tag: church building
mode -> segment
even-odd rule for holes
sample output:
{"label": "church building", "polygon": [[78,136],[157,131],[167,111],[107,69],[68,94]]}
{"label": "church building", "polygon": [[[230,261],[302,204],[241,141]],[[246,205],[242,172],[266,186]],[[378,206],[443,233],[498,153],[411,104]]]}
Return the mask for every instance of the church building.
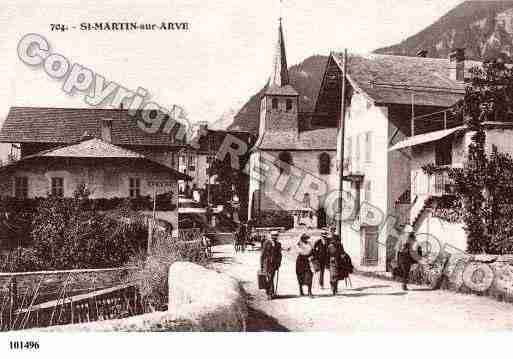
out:
{"label": "church building", "polygon": [[259,128],[258,138],[251,154],[250,165],[249,218],[255,218],[266,211],[281,210],[289,212],[294,217],[294,227],[305,227],[320,228],[326,226],[327,218],[322,204],[327,193],[336,189],[337,178],[336,173],[337,121],[314,120],[316,114],[300,112],[299,103],[299,95],[289,79],[282,23],[280,20],[272,70],[268,84],[260,101]]}

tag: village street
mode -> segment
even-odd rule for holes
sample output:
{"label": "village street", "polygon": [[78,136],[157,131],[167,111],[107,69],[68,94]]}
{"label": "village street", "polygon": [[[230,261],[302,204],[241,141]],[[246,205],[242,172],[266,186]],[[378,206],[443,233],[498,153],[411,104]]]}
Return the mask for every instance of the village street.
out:
{"label": "village street", "polygon": [[[331,297],[329,289],[321,290],[318,285],[318,276],[314,277],[314,298],[299,296],[295,273],[295,255],[292,248],[284,257],[279,275],[278,299],[267,301],[264,291],[258,289],[256,281],[260,252],[256,250],[235,254],[232,245],[214,246],[214,260],[213,267],[240,281],[248,296],[251,309],[248,331],[286,330],[293,331],[341,331],[348,332],[393,330],[418,332],[423,331],[458,330],[472,331],[513,329],[512,304],[498,302],[488,298],[459,294],[441,290],[432,291],[427,288],[411,285],[409,292],[403,292],[399,283],[355,275],[351,275],[352,289],[346,287],[342,281],[339,285],[339,294],[335,297]],[[329,288],[329,274],[326,274],[325,281]],[[283,243],[285,249],[292,244]]]}

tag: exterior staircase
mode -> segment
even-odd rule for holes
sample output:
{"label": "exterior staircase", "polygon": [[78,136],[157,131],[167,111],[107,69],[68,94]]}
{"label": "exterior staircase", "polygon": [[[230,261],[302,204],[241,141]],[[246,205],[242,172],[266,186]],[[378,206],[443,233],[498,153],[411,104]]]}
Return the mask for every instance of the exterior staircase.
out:
{"label": "exterior staircase", "polygon": [[424,215],[426,215],[430,209],[431,209],[433,204],[436,200],[436,196],[421,196],[424,198],[419,198],[418,203],[419,201],[419,205],[413,208],[412,209],[412,222],[411,222],[413,227],[415,231],[418,229],[422,219]]}

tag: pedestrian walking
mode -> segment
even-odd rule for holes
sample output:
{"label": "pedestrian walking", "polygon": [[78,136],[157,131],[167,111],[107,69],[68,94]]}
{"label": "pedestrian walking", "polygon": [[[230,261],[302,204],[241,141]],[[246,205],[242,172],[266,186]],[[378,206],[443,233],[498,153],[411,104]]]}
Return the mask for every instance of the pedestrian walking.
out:
{"label": "pedestrian walking", "polygon": [[245,223],[243,222],[242,221],[239,228],[239,232],[238,234],[240,239],[240,243],[242,252],[244,252],[246,248],[247,238],[247,228]]}
{"label": "pedestrian walking", "polygon": [[[353,273],[354,269],[351,259],[349,255],[345,250],[342,243],[340,242],[339,241],[340,245],[341,253],[339,273],[339,280],[345,280],[346,286],[347,287],[352,287],[351,281],[350,278],[350,274]],[[338,241],[338,237],[335,237],[337,241]]]}
{"label": "pedestrian walking", "polygon": [[197,183],[193,183],[192,193],[192,197],[193,199],[196,203],[200,203],[200,191],[196,184]]}
{"label": "pedestrian walking", "polygon": [[416,238],[413,229],[411,225],[406,225],[403,230],[403,233],[399,242],[399,246],[397,254],[397,262],[400,272],[402,279],[402,289],[406,291],[408,290],[409,273],[412,265],[417,262],[416,256],[419,258],[422,256],[422,251],[420,245],[418,248],[415,256],[414,249]]}
{"label": "pedestrian walking", "polygon": [[274,280],[276,273],[279,269],[281,265],[282,257],[282,248],[281,244],[278,240],[278,232],[274,230],[271,234],[271,238],[264,241],[261,254],[260,262],[261,268],[261,272],[266,275],[267,281],[266,292],[269,299],[273,299],[276,295]]}
{"label": "pedestrian walking", "polygon": [[328,255],[328,263],[330,275],[330,284],[333,296],[338,293],[338,281],[340,280],[342,272],[341,271],[342,268],[341,261],[343,250],[341,243],[335,236],[331,236],[329,240],[328,249],[327,247]]}
{"label": "pedestrian walking", "polygon": [[315,242],[313,252],[313,256],[314,260],[318,263],[319,273],[319,285],[322,290],[324,287],[324,275],[328,260],[328,254],[327,250],[328,246],[328,238],[329,236],[327,232],[322,232],[320,238]]}
{"label": "pedestrian walking", "polygon": [[298,251],[298,255],[296,261],[296,274],[299,287],[300,296],[304,296],[303,286],[307,286],[308,290],[308,294],[311,298],[313,296],[312,291],[312,287],[313,273],[310,267],[310,257],[312,256],[313,248],[309,241],[310,237],[306,234],[302,234],[298,243],[297,242]]}

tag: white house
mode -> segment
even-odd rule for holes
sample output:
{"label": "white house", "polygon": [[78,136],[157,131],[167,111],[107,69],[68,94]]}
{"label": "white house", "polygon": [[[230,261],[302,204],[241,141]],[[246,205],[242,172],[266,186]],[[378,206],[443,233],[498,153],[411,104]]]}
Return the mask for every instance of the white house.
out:
{"label": "white house", "polygon": [[[464,51],[460,49],[453,52],[448,59],[427,58],[425,52],[420,52],[418,57],[383,55],[349,55],[347,60],[346,85],[346,98],[344,158],[344,190],[349,196],[351,215],[345,216],[342,234],[343,244],[361,270],[374,271],[384,271],[388,269],[400,226],[410,222],[409,209],[413,200],[411,193],[411,154],[409,149],[401,151],[389,151],[389,147],[409,137],[442,128],[450,128],[462,125],[452,118],[437,118],[430,121],[420,121],[421,116],[439,112],[451,106],[463,97],[468,68],[475,64],[465,60]],[[323,111],[329,116],[340,116],[341,93],[343,74],[343,54],[333,53],[329,59],[317,103],[317,111]],[[412,118],[420,119],[412,122]]]}

